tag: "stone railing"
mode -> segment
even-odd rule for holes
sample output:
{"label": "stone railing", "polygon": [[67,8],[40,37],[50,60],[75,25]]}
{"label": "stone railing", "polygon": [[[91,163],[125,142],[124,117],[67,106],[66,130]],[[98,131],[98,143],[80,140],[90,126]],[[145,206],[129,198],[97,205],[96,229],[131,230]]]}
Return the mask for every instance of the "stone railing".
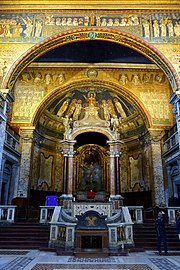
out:
{"label": "stone railing", "polygon": [[168,223],[172,225],[176,223],[176,215],[177,211],[180,211],[180,207],[179,207],[173,206],[175,207],[168,207],[167,211],[168,209]]}
{"label": "stone railing", "polygon": [[168,152],[169,151],[176,146],[178,146],[179,143],[178,138],[178,132],[176,132],[168,138],[164,143],[164,153]]}
{"label": "stone railing", "polygon": [[134,223],[138,224],[142,224],[143,222],[143,206],[128,206],[129,211],[131,216],[131,218],[133,222]]}
{"label": "stone railing", "polygon": [[13,205],[0,205],[0,223],[3,222],[8,222],[13,223],[15,218],[15,210],[17,206]]}
{"label": "stone railing", "polygon": [[[94,210],[100,212],[100,213],[109,216],[107,217],[111,216],[112,212],[112,208],[111,204],[107,203],[104,203],[103,205],[100,203],[89,203],[87,206],[87,203],[73,203],[72,212],[72,216],[74,217],[83,213],[86,211],[90,210]],[[143,222],[143,206],[128,206],[128,207],[133,223],[142,224]],[[40,206],[40,223],[48,223],[51,219],[55,206]]]}
{"label": "stone railing", "polygon": [[48,223],[50,222],[53,215],[53,214],[55,207],[56,206],[40,206],[40,221],[38,222],[43,223]]}
{"label": "stone railing", "polygon": [[[0,205],[0,222],[14,222],[15,217],[16,205]],[[143,222],[143,206],[128,206],[129,212],[133,223],[140,224],[144,223]],[[42,223],[49,223],[51,220],[54,212],[55,206],[40,206],[40,218],[39,222]],[[176,221],[176,215],[177,211],[180,211],[180,207],[175,206],[173,207],[169,207],[167,208],[168,216],[168,223],[173,225]],[[82,212],[89,210],[91,210],[89,208],[84,210],[78,208],[78,203],[76,204],[75,202],[73,210],[73,216],[74,218],[76,214],[79,214],[79,209],[81,213]],[[108,206],[109,205],[105,205],[100,211],[101,213],[101,211],[108,216],[112,215],[110,214],[112,209],[106,206]],[[93,206],[93,210],[97,211],[95,209],[99,206],[96,202]],[[123,226],[123,230],[124,228],[124,224],[120,224]],[[105,211],[106,213],[103,212]]]}
{"label": "stone railing", "polygon": [[11,149],[16,151],[19,152],[19,138],[20,138],[18,134],[14,133],[16,132],[8,126],[7,125],[5,136],[5,144],[6,146],[11,148]]}
{"label": "stone railing", "polygon": [[[117,246],[122,248],[122,252],[124,249],[126,245],[126,247],[130,246],[134,246],[133,233],[133,223],[129,211],[128,207],[121,207],[121,208],[120,212],[115,215],[112,216],[108,221],[109,221],[107,225],[108,226],[109,236],[109,248],[112,250],[117,247]],[[119,221],[123,218],[124,222]],[[116,217],[118,216],[121,218],[120,219]],[[114,223],[113,221],[114,219]]]}

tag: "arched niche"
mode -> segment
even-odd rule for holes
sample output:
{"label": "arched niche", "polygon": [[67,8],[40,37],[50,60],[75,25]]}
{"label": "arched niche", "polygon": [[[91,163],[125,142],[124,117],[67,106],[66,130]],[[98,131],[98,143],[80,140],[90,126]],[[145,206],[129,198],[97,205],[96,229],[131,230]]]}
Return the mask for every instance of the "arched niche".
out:
{"label": "arched niche", "polygon": [[109,168],[108,164],[109,162],[108,153],[109,147],[107,142],[109,138],[98,130],[95,132],[90,132],[87,130],[81,133],[75,137],[76,142],[75,146],[74,163],[74,171],[75,189],[78,193],[78,191],[84,191],[93,190],[97,192],[104,191],[108,190],[108,186],[109,178],[108,179],[109,172]]}

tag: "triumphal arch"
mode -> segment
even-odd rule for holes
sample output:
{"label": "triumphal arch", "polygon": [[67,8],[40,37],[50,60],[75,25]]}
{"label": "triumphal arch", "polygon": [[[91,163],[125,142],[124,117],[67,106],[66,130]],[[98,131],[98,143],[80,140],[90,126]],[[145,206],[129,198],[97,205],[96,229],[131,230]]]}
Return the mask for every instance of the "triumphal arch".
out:
{"label": "triumphal arch", "polygon": [[[106,255],[121,250],[126,246],[133,246],[133,224],[129,210],[131,206],[147,209],[155,207],[166,207],[180,204],[180,159],[179,152],[180,130],[179,47],[179,6],[176,0],[169,2],[162,0],[160,5],[153,0],[148,2],[144,0],[114,1],[69,1],[30,1],[10,1],[6,0],[1,4],[0,17],[0,87],[0,205],[5,206],[16,202],[18,210],[22,202],[28,213],[23,219],[28,220],[33,216],[36,220],[41,207],[40,221],[44,222],[47,212],[46,197],[55,196],[55,209],[49,214],[50,230],[49,246],[75,252],[79,255],[89,249]],[[137,217],[141,220],[141,214],[137,211]]]}

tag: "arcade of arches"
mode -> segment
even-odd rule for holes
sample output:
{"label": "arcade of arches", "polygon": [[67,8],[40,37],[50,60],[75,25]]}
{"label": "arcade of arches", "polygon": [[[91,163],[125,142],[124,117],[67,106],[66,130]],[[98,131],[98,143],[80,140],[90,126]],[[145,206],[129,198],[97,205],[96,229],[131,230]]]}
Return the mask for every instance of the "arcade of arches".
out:
{"label": "arcade of arches", "polygon": [[180,165],[179,142],[180,135],[179,118],[178,58],[179,42],[179,13],[175,4],[166,15],[166,9],[150,10],[142,9],[138,12],[134,10],[116,10],[110,9],[106,11],[97,9],[81,10],[59,9],[54,10],[46,4],[46,9],[41,11],[37,4],[34,10],[18,8],[4,3],[0,16],[1,86],[1,116],[0,162],[1,166],[0,183],[1,204],[10,204],[14,198],[28,198],[28,205],[35,207],[45,204],[45,195],[65,195],[79,201],[87,201],[86,193],[90,190],[95,191],[97,201],[104,201],[117,195],[123,195],[125,205],[159,206],[180,205]]}

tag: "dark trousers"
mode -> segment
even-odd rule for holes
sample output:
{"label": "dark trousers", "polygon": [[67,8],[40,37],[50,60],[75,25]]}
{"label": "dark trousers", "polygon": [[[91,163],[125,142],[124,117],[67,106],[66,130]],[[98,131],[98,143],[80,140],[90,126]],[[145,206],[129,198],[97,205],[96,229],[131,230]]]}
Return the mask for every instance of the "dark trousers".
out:
{"label": "dark trousers", "polygon": [[160,232],[157,236],[157,244],[158,250],[160,255],[161,254],[162,242],[163,244],[165,255],[167,252],[167,244],[166,233],[164,232]]}

